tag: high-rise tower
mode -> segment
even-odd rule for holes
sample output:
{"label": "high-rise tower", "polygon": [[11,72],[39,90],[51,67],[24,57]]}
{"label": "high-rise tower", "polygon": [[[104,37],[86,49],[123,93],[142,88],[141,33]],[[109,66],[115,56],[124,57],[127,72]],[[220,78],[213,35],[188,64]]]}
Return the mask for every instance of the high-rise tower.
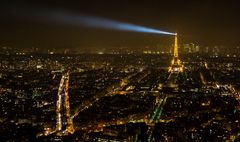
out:
{"label": "high-rise tower", "polygon": [[64,135],[73,134],[74,132],[73,123],[72,119],[70,115],[70,110],[69,97],[68,92],[69,76],[69,72],[65,72],[67,73],[63,73],[60,83],[58,91],[58,99],[56,105],[56,129],[57,135]]}
{"label": "high-rise tower", "polygon": [[183,67],[180,60],[179,61],[178,46],[178,40],[177,33],[175,33],[174,38],[174,52],[173,59],[171,63],[171,65],[169,69],[170,72],[181,72],[183,71]]}

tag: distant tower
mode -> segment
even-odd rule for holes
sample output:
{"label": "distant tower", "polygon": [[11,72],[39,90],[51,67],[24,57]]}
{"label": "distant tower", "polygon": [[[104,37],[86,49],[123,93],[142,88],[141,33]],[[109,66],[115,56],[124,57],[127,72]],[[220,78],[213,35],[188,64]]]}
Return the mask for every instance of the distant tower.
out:
{"label": "distant tower", "polygon": [[179,60],[178,47],[178,40],[177,33],[175,33],[174,38],[175,39],[174,42],[174,54],[173,59],[171,63],[171,65],[169,69],[170,72],[182,72],[183,70],[183,66],[181,65],[181,61]]}
{"label": "distant tower", "polygon": [[73,134],[74,132],[73,123],[72,119],[70,115],[70,111],[69,96],[68,92],[69,78],[69,72],[65,72],[67,73],[63,73],[60,83],[58,91],[58,99],[56,105],[56,129],[57,135],[61,135],[60,136],[64,135]]}

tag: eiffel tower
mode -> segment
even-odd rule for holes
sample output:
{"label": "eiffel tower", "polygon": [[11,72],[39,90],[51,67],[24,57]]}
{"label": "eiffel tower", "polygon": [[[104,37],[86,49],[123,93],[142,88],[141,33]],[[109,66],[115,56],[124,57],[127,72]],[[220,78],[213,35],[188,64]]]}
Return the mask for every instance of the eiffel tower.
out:
{"label": "eiffel tower", "polygon": [[173,59],[171,63],[171,66],[169,68],[169,72],[176,73],[183,72],[183,64],[182,66],[180,59],[179,61],[178,46],[178,38],[177,33],[175,33],[174,38],[175,39],[174,42],[174,54]]}

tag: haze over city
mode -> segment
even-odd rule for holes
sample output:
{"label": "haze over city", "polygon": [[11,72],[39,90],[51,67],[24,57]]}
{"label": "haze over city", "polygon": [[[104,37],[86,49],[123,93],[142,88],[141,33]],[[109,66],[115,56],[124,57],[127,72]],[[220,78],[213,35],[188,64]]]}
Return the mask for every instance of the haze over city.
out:
{"label": "haze over city", "polygon": [[24,47],[35,46],[42,48],[49,48],[50,46],[59,47],[79,47],[83,46],[87,47],[96,46],[137,46],[155,44],[170,43],[167,37],[149,34],[141,34],[133,32],[119,31],[109,30],[97,28],[85,27],[80,25],[49,19],[49,16],[53,13],[61,12],[70,16],[86,15],[109,19],[122,22],[131,23],[137,25],[141,25],[167,31],[177,32],[184,37],[181,42],[186,43],[191,42],[207,46],[214,45],[234,46],[235,47],[239,45],[239,26],[240,22],[238,1],[234,0],[227,1],[207,0],[200,1],[180,0],[160,1],[156,0],[150,1],[109,1],[91,1],[73,1],[69,2],[65,1],[37,1],[13,2],[3,1],[1,5],[1,21],[0,30],[2,31],[0,44],[5,45],[11,45]]}

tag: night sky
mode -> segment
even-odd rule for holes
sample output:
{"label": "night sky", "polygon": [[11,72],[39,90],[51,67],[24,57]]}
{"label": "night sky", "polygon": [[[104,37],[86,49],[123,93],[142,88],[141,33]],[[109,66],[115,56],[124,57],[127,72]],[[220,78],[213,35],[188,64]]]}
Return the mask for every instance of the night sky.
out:
{"label": "night sky", "polygon": [[179,32],[181,43],[193,42],[202,45],[222,45],[230,47],[234,47],[240,45],[240,7],[239,0],[152,0],[147,0],[143,1],[137,0],[88,0],[83,0],[67,2],[57,0],[49,2],[43,0],[38,2],[25,1],[23,2],[7,2],[1,1],[0,8],[0,45],[4,46],[27,47],[36,46],[40,48],[59,47],[108,47],[131,46],[135,47],[148,45],[161,44],[170,44],[173,40],[171,36],[129,32],[108,30],[103,29],[89,28],[46,20],[42,14],[47,15],[49,11],[55,11],[70,12],[76,15],[81,14],[110,19],[163,30],[171,32]]}

